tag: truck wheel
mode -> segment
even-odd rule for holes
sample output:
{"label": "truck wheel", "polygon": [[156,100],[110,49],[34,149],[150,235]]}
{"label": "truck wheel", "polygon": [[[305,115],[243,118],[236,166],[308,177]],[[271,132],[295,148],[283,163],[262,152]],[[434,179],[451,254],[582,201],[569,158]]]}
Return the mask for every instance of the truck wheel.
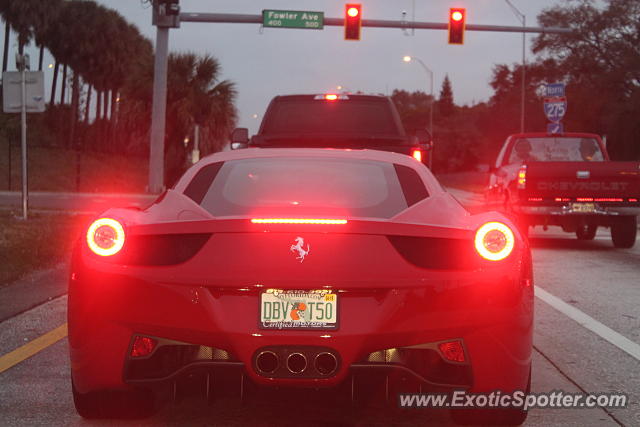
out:
{"label": "truck wheel", "polygon": [[611,225],[611,235],[613,243],[616,248],[632,248],[635,244],[637,232],[637,217],[633,216],[625,216],[617,219],[618,220]]}
{"label": "truck wheel", "polygon": [[156,410],[153,393],[148,390],[122,391],[97,391],[84,394],[78,392],[72,381],[72,391],[75,408],[79,415],[87,419],[114,418],[127,419],[125,418],[136,419],[145,418],[151,416]]}
{"label": "truck wheel", "polygon": [[597,230],[597,225],[588,224],[582,224],[577,227],[575,233],[578,240],[593,240],[596,234]]}

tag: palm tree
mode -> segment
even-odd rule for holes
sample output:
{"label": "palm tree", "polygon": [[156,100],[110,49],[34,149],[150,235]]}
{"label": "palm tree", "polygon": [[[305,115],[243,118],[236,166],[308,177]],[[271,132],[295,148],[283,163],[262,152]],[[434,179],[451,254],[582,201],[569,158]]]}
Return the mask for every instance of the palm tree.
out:
{"label": "palm tree", "polygon": [[[170,54],[168,68],[167,97],[167,140],[165,146],[166,160],[167,164],[165,182],[170,184],[181,175],[185,167],[186,152],[183,142],[185,136],[189,135],[195,124],[201,127],[200,151],[205,155],[219,150],[235,124],[236,114],[234,103],[236,95],[234,84],[228,81],[219,81],[220,67],[218,61],[210,55],[200,57],[193,53]],[[187,148],[192,148],[192,141]]]}
{"label": "palm tree", "polygon": [[[49,25],[56,20],[62,4],[62,0],[22,0],[18,1],[12,0],[0,0],[0,13],[8,24],[18,33],[18,45],[20,54],[24,54],[24,47],[34,38],[39,46],[43,46],[43,36],[47,31]],[[6,55],[6,41],[5,44],[5,52],[2,56]]]}

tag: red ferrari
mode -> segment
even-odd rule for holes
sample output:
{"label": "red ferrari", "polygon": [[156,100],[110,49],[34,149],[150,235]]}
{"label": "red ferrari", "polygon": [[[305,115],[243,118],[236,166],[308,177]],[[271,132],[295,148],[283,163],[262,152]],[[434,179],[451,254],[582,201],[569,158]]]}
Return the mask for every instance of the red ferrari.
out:
{"label": "red ferrari", "polygon": [[[280,148],[240,150],[215,154],[200,161],[146,210],[110,209],[95,219],[75,247],[70,274],[68,316],[73,395],[77,411],[86,418],[150,413],[157,405],[159,388],[175,390],[181,378],[198,373],[206,378],[206,393],[222,386],[217,375],[236,375],[239,385],[320,388],[346,385],[356,401],[364,379],[382,378],[387,396],[398,391],[463,390],[478,392],[529,390],[533,319],[533,290],[530,248],[509,219],[495,212],[470,215],[437,181],[426,167],[407,155],[369,150],[311,149]],[[527,413],[513,409],[482,410],[487,419],[520,423]],[[463,413],[454,409],[454,420]]]}

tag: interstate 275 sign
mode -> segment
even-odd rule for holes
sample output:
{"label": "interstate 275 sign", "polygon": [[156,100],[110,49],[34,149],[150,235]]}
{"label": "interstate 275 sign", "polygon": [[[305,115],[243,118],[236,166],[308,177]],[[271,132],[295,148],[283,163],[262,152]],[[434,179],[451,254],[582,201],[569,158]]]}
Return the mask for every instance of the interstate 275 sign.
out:
{"label": "interstate 275 sign", "polygon": [[567,108],[567,102],[566,97],[548,97],[544,99],[544,110],[545,114],[549,121],[556,123],[560,121],[564,116],[566,112]]}

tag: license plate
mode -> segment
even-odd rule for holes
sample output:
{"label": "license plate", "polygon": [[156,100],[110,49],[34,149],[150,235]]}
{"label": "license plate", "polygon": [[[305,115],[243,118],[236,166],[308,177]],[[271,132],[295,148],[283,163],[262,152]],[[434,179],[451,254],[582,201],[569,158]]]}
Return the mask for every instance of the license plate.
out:
{"label": "license plate", "polygon": [[264,329],[274,329],[278,330],[289,329],[305,329],[334,330],[338,328],[338,294],[325,290],[281,290],[269,289],[261,294],[259,328]]}
{"label": "license plate", "polygon": [[574,212],[586,213],[590,213],[595,211],[595,204],[591,203],[573,203],[570,209]]}

